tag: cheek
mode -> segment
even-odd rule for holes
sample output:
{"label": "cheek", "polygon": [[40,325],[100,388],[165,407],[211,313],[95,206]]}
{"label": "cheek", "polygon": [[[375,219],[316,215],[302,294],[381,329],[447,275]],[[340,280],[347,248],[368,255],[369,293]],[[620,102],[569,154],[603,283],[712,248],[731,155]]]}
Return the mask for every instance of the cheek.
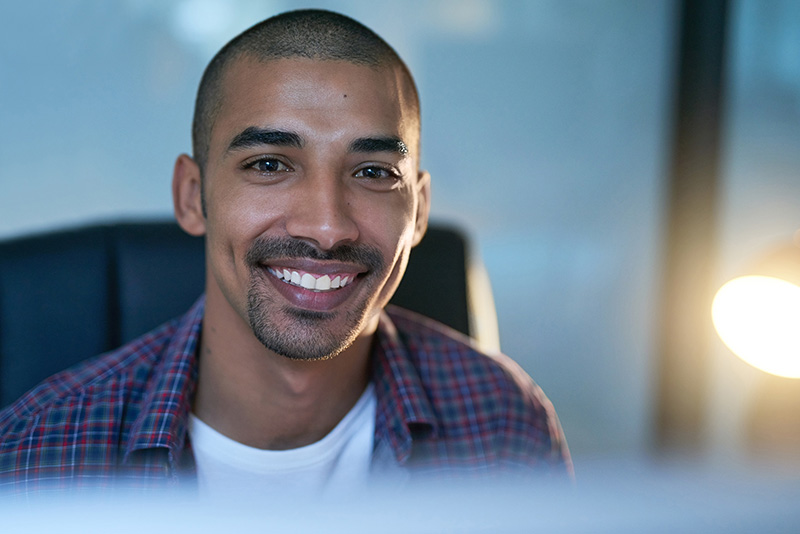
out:
{"label": "cheek", "polygon": [[231,264],[241,263],[250,243],[265,231],[278,216],[274,203],[270,203],[270,197],[256,194],[246,188],[221,187],[207,198],[208,221],[207,238],[209,246],[215,254],[222,257],[224,262]]}
{"label": "cheek", "polygon": [[415,222],[415,204],[412,198],[406,195],[386,195],[387,198],[381,198],[379,202],[374,200],[355,210],[358,214],[359,219],[358,223],[363,241],[371,243],[379,247],[382,251],[387,264],[387,268],[391,270],[394,265],[403,255],[407,255],[413,241]]}

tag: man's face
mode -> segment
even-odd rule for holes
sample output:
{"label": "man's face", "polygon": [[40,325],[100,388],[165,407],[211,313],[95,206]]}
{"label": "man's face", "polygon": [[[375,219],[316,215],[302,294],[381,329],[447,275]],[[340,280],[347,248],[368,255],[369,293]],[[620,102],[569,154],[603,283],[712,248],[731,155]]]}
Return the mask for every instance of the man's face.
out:
{"label": "man's face", "polygon": [[225,311],[248,323],[261,343],[278,354],[297,359],[330,358],[348,347],[359,336],[374,333],[379,313],[393,293],[405,269],[409,251],[423,234],[428,213],[429,184],[427,175],[418,173],[418,120],[396,69],[374,69],[349,63],[291,59],[262,63],[246,58],[231,65],[224,78],[222,104],[213,127],[204,179],[209,294],[220,293]]}

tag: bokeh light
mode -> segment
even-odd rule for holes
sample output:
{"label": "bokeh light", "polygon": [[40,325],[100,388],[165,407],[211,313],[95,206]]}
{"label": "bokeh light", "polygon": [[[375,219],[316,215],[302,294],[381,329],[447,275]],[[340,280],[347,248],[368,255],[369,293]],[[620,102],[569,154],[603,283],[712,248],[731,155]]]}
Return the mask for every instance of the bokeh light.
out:
{"label": "bokeh light", "polygon": [[713,323],[720,337],[732,352],[748,363],[768,373],[791,378],[800,378],[800,287],[782,279],[765,276],[743,276],[730,281],[721,287],[714,299],[712,307]]}

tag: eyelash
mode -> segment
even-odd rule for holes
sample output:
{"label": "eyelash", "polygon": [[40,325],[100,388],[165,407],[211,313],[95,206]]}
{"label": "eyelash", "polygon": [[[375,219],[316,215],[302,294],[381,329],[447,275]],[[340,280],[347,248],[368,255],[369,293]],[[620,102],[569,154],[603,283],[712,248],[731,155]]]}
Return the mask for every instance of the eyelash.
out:
{"label": "eyelash", "polygon": [[[393,169],[377,165],[368,165],[361,168],[355,173],[357,177],[361,177],[373,180],[387,179],[396,180],[400,179],[401,177],[399,173]],[[370,177],[364,176],[358,176],[368,170],[378,171],[385,173],[387,176],[383,178]]]}
{"label": "eyelash", "polygon": [[[292,171],[291,167],[278,158],[271,156],[260,156],[260,157],[246,161],[241,165],[244,170],[251,169],[262,174],[272,174],[280,172]],[[257,165],[266,162],[273,162],[281,166],[285,167],[285,169],[281,169],[270,171],[258,169]]]}
{"label": "eyelash", "polygon": [[[252,170],[263,175],[271,175],[283,172],[291,172],[293,169],[286,163],[279,158],[274,156],[260,156],[256,158],[247,160],[240,165],[243,170]],[[389,180],[397,182],[402,178],[401,174],[392,168],[379,165],[367,165],[358,169],[355,173],[355,177],[359,178],[363,178],[369,181]],[[267,162],[276,164],[285,168],[270,171],[258,169],[258,165]],[[386,174],[380,177],[370,177],[361,175],[366,171],[374,171]]]}

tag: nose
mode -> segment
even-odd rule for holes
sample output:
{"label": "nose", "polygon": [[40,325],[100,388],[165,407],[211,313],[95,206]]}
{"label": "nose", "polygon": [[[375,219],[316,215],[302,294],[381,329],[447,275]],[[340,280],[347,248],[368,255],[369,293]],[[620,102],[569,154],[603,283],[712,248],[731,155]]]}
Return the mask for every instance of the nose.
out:
{"label": "nose", "polygon": [[355,241],[359,238],[358,226],[352,217],[351,203],[348,199],[346,184],[336,177],[328,174],[322,174],[317,176],[307,176],[299,182],[293,192],[291,205],[286,216],[286,231],[293,237],[311,242],[322,250],[331,250],[342,244]]}

